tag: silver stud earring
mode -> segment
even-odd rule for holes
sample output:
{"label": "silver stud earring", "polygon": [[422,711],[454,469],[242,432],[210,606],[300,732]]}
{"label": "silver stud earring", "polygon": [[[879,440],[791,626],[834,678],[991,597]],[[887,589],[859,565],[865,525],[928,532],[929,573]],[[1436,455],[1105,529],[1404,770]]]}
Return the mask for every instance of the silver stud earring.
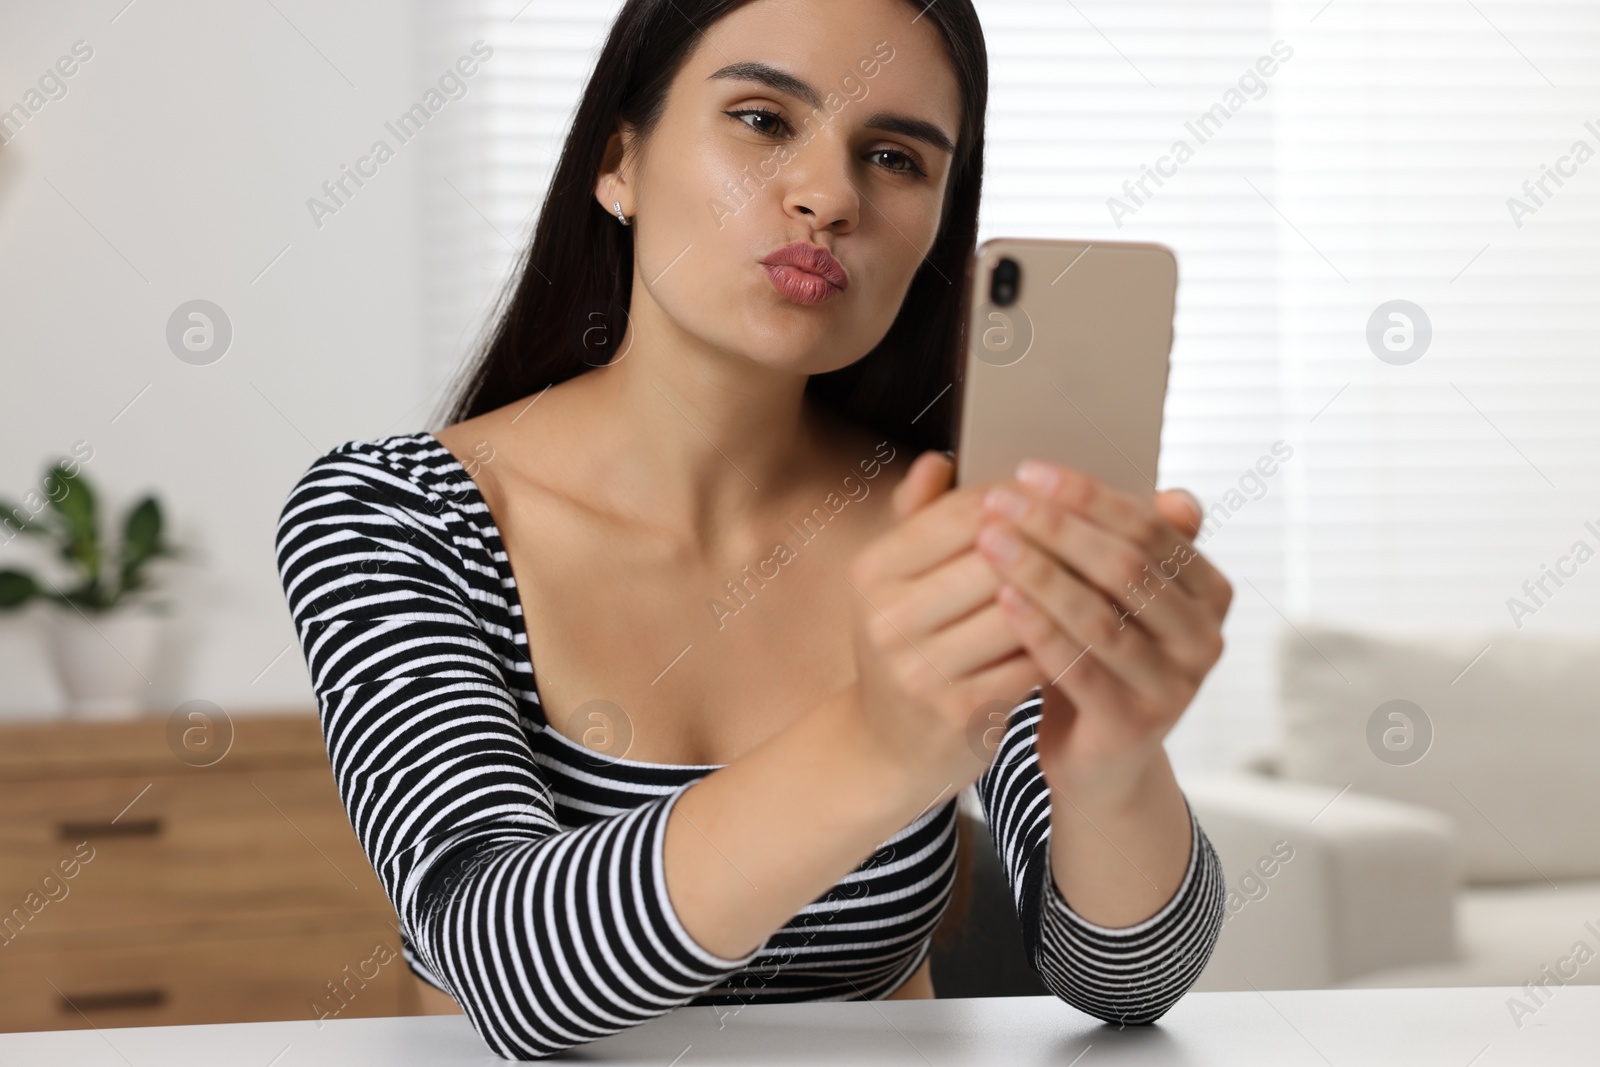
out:
{"label": "silver stud earring", "polygon": [[614,203],[614,209],[617,219],[625,226],[631,226],[631,221],[624,215],[619,200]]}

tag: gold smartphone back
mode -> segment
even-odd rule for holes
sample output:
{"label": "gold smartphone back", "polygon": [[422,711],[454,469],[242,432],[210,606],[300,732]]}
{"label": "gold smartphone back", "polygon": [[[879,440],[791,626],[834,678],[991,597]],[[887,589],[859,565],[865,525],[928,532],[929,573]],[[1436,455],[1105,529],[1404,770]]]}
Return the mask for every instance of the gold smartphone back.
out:
{"label": "gold smartphone back", "polygon": [[[1114,486],[1142,495],[1154,493],[1172,339],[1178,266],[1171,250],[1158,244],[1010,238],[996,238],[978,247],[966,280],[966,344],[957,404],[956,482],[961,485],[1010,479],[1022,458],[1035,457],[1081,470]],[[1015,265],[1014,299],[1008,305],[994,301],[995,270],[1008,260]]]}

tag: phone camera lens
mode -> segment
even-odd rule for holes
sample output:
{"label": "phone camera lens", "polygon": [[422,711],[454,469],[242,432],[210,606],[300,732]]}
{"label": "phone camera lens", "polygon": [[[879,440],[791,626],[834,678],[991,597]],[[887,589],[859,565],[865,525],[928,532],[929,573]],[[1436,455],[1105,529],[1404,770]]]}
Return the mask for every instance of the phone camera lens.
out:
{"label": "phone camera lens", "polygon": [[997,306],[1009,306],[1016,301],[1020,274],[1020,265],[1012,258],[1002,258],[995,266],[991,280],[991,302]]}

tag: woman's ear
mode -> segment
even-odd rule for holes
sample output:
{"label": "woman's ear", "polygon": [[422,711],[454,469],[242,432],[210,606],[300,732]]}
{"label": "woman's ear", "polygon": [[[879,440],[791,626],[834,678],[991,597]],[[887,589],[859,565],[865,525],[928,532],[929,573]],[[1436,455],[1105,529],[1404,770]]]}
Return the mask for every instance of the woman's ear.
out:
{"label": "woman's ear", "polygon": [[620,127],[607,140],[594,192],[597,201],[608,214],[615,214],[614,203],[620,202],[625,216],[634,214],[630,200],[626,165],[630,160],[629,146],[632,138],[625,128]]}

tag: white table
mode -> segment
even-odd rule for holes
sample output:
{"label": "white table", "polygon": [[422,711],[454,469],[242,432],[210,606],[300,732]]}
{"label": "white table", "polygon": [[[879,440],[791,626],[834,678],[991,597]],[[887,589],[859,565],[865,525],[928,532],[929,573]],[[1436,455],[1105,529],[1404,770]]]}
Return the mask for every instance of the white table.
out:
{"label": "white table", "polygon": [[[748,1064],[902,1065],[906,1067],[1180,1065],[1315,1067],[1379,1064],[1413,1067],[1503,1067],[1514,1063],[1552,1067],[1600,1064],[1600,986],[1553,987],[1545,1004],[1518,1026],[1505,1002],[1519,990],[1496,988],[1190,993],[1156,1026],[1119,1030],[1101,1025],[1051,997],[822,1003],[685,1009],[563,1054],[558,1060],[660,1067]],[[506,1063],[484,1047],[462,1015],[330,1021],[320,1028],[312,1021],[0,1034],[0,1063],[8,1067],[353,1067],[357,1065],[493,1065]]]}

